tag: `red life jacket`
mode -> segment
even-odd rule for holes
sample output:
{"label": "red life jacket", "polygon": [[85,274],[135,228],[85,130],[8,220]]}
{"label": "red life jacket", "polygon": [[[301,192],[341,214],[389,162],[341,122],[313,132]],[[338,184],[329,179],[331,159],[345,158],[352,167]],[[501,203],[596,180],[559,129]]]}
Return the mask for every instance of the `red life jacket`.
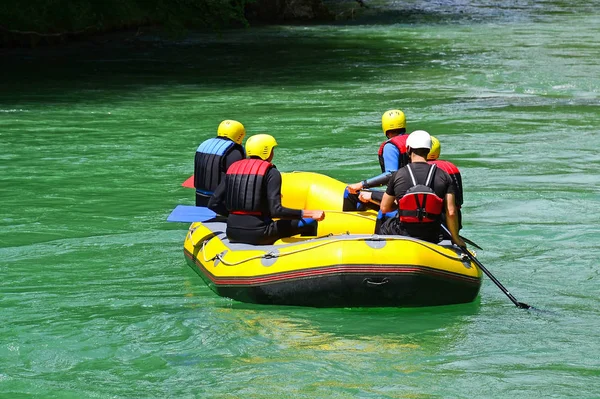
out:
{"label": "red life jacket", "polygon": [[440,216],[443,210],[443,199],[437,196],[432,188],[433,180],[435,175],[436,165],[431,165],[427,177],[425,184],[418,184],[415,179],[414,175],[409,165],[405,166],[411,178],[413,185],[398,202],[399,208],[398,216],[402,223],[431,223],[440,221]]}
{"label": "red life jacket", "polygon": [[462,178],[459,170],[454,164],[449,161],[441,160],[437,160],[431,160],[427,162],[430,164],[435,164],[439,168],[443,170],[449,174],[452,180],[455,190],[455,199],[456,205],[459,209],[463,203],[463,197]]}
{"label": "red life jacket", "polygon": [[269,162],[258,159],[243,159],[232,164],[228,169],[225,177],[226,185],[226,196],[225,203],[227,208],[232,214],[253,215],[261,216],[265,214],[268,208],[266,193],[266,174],[274,165]]}
{"label": "red life jacket", "polygon": [[398,160],[398,165],[388,165],[392,167],[396,166],[396,169],[391,170],[393,171],[397,170],[409,163],[409,159],[406,147],[406,142],[408,135],[403,134],[394,137],[383,142],[380,147],[378,151],[378,156],[381,169],[384,174],[386,171],[385,164],[383,156],[383,151],[384,147],[387,143],[391,143],[398,149],[400,154]]}

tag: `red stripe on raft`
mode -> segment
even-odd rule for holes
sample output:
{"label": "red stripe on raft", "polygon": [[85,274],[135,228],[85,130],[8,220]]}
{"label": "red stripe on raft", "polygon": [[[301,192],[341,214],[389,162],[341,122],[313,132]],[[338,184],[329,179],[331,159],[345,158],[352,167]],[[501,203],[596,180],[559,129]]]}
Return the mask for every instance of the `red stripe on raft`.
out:
{"label": "red stripe on raft", "polygon": [[230,285],[249,286],[268,283],[272,283],[286,280],[291,281],[297,279],[301,279],[346,273],[350,274],[365,273],[390,274],[418,273],[434,275],[475,284],[479,283],[480,279],[472,277],[459,275],[451,272],[434,269],[426,267],[414,266],[379,266],[357,265],[339,265],[285,272],[263,276],[243,277],[230,277],[224,278],[216,277],[186,250],[184,250],[184,254],[193,261],[196,266],[216,285]]}
{"label": "red stripe on raft", "polygon": [[340,274],[346,273],[346,274],[366,272],[375,274],[376,273],[395,273],[393,274],[404,273],[419,272],[419,268],[410,268],[378,270],[367,269],[363,270],[349,266],[339,265],[335,267],[331,267],[326,270],[318,270],[302,272],[292,272],[281,275],[273,275],[262,277],[244,278],[240,282],[240,278],[215,278],[213,281],[218,285],[255,285],[283,281],[288,281],[306,278]]}

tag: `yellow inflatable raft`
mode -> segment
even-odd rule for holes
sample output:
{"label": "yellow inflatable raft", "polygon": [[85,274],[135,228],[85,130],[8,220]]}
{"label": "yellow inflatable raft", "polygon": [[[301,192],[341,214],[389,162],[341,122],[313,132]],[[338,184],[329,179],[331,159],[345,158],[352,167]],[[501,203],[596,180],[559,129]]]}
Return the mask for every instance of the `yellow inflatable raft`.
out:
{"label": "yellow inflatable raft", "polygon": [[480,288],[482,276],[480,269],[448,241],[434,244],[406,237],[373,235],[376,212],[341,212],[345,184],[324,175],[305,172],[283,173],[282,201],[284,206],[307,209],[326,209],[326,218],[319,224],[317,237],[292,237],[280,240],[273,245],[263,246],[230,243],[225,234],[226,222],[192,223],[184,243],[184,252],[188,263],[216,294],[248,303],[325,307],[426,306],[466,303],[475,300]]}

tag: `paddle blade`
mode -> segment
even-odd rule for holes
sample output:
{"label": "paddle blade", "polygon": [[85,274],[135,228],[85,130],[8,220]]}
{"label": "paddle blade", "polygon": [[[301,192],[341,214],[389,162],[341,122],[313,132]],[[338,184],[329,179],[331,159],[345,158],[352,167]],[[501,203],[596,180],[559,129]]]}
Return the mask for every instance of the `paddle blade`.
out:
{"label": "paddle blade", "polygon": [[216,218],[217,214],[213,211],[205,207],[199,207],[183,205],[178,205],[170,214],[167,219],[168,222],[204,222]]}
{"label": "paddle blade", "polygon": [[192,175],[186,180],[182,183],[182,186],[188,188],[194,188],[194,175]]}

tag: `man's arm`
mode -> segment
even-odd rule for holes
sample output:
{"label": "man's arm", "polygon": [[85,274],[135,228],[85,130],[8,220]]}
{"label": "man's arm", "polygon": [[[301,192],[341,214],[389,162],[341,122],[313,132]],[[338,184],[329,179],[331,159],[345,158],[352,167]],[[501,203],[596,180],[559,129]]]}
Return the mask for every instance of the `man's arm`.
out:
{"label": "man's arm", "polygon": [[378,187],[387,184],[389,178],[398,168],[400,156],[400,152],[396,146],[390,143],[384,145],[383,151],[384,167],[385,172],[381,174],[359,182],[347,186],[348,191],[353,194],[358,193],[361,189],[365,189],[373,187]]}
{"label": "man's arm", "polygon": [[282,206],[281,201],[281,189],[282,181],[280,172],[276,168],[271,168],[267,173],[266,180],[267,178],[267,198],[269,205],[269,209],[271,217],[283,219],[292,219],[311,218],[315,220],[320,221],[324,219],[325,215],[324,211],[320,210],[299,210]]}
{"label": "man's arm", "polygon": [[358,193],[362,189],[367,189],[373,187],[378,187],[387,184],[388,181],[393,172],[386,172],[381,174],[363,181],[349,185],[347,187],[348,191],[353,194]]}
{"label": "man's arm", "polygon": [[267,184],[266,183],[267,191],[267,199],[269,207],[270,216],[274,218],[289,219],[300,219],[304,216],[302,210],[284,207],[281,203],[281,190],[282,180],[280,172],[275,167],[269,169],[266,176]]}
{"label": "man's arm", "polygon": [[459,235],[458,220],[457,209],[455,203],[455,197],[453,193],[447,193],[445,197],[446,215],[446,220],[448,229],[451,233],[453,242],[460,247],[466,247],[466,245],[462,238]]}
{"label": "man's arm", "polygon": [[398,208],[397,207],[396,203],[394,202],[396,197],[389,195],[387,192],[383,194],[383,197],[381,201],[380,208],[381,212],[385,214],[393,211]]}
{"label": "man's arm", "polygon": [[226,184],[225,180],[222,180],[215,190],[215,191],[211,197],[208,204],[208,208],[221,215],[228,216],[229,213],[226,207],[225,200]]}
{"label": "man's arm", "polygon": [[398,168],[400,163],[399,158],[400,160],[400,152],[397,147],[393,144],[388,142],[384,146],[382,155],[384,162],[384,171],[394,173]]}
{"label": "man's arm", "polygon": [[384,192],[384,191],[377,190],[373,190],[371,191],[360,191],[359,196],[359,200],[364,203],[370,202],[379,205],[381,202]]}

